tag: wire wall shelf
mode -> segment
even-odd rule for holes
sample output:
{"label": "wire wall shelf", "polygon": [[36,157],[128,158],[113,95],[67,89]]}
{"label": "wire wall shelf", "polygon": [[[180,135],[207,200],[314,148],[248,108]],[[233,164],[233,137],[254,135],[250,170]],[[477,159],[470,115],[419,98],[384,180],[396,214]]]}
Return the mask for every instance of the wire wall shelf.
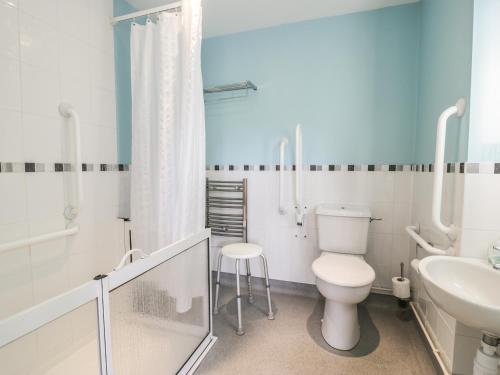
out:
{"label": "wire wall shelf", "polygon": [[207,88],[204,89],[204,93],[207,94],[227,92],[231,91],[248,90],[252,90],[257,91],[257,87],[255,84],[248,80],[245,81],[236,83],[235,83]]}

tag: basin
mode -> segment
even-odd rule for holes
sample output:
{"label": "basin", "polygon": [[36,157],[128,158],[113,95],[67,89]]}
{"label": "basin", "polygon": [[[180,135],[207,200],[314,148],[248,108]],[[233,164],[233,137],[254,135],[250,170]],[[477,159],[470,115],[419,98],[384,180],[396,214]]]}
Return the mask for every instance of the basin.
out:
{"label": "basin", "polygon": [[429,256],[420,262],[419,269],[425,289],[435,304],[450,315],[467,326],[478,329],[496,336],[500,336],[500,270],[495,270],[486,260],[445,256]]}

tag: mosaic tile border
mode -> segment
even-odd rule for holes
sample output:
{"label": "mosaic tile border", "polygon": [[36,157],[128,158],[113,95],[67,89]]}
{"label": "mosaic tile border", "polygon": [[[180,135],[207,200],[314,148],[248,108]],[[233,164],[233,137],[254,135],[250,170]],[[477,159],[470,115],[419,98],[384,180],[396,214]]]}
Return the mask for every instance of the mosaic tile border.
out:
{"label": "mosaic tile border", "polygon": [[[361,172],[365,171],[370,172],[434,172],[434,164],[379,164],[360,165],[352,164],[331,164],[329,165],[304,165],[302,170],[313,172]],[[468,163],[446,163],[444,169],[444,173],[471,174],[500,174],[500,162]],[[280,171],[280,165],[207,165],[205,170],[210,171]],[[285,165],[285,170],[290,171],[295,171],[295,165]]]}
{"label": "mosaic tile border", "polygon": [[[28,173],[51,172],[70,172],[75,170],[74,164],[68,163],[50,163],[20,162],[0,162],[0,173]],[[120,172],[125,171],[129,171],[130,167],[128,164],[111,164],[103,163],[99,164],[87,163],[82,163],[82,171],[87,172],[98,171],[102,172],[111,171],[116,171]]]}

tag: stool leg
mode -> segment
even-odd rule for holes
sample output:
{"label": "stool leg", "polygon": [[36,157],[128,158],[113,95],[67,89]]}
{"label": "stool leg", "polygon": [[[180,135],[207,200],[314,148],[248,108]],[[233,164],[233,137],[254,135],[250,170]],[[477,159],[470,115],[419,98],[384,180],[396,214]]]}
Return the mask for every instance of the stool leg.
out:
{"label": "stool leg", "polygon": [[263,261],[265,275],[266,283],[267,294],[268,304],[268,319],[270,320],[274,320],[274,315],[272,309],[271,297],[270,292],[270,287],[268,270],[267,261],[264,255],[265,254],[261,254],[261,257]]}
{"label": "stool leg", "polygon": [[253,295],[252,292],[251,275],[250,264],[250,260],[246,258],[247,279],[248,287],[248,297],[249,303],[253,303],[254,301]]}
{"label": "stool leg", "polygon": [[222,253],[220,253],[218,257],[217,274],[216,287],[215,298],[214,309],[213,311],[214,315],[218,314],[218,301],[219,297],[220,279],[221,266],[222,258]]}
{"label": "stool leg", "polygon": [[237,297],[237,304],[238,324],[237,335],[243,335],[244,333],[242,326],[241,302],[240,283],[240,259],[236,259],[236,275]]}

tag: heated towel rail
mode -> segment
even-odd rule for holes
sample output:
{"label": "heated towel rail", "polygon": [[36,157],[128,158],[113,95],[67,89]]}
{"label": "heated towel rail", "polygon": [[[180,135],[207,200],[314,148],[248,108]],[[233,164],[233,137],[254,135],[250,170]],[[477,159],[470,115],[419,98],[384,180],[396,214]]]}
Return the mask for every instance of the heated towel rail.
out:
{"label": "heated towel rail", "polygon": [[206,226],[211,229],[211,234],[217,236],[242,238],[245,243],[247,239],[247,178],[240,181],[230,181],[212,180],[206,179]]}
{"label": "heated towel rail", "polygon": [[62,102],[59,106],[59,112],[64,118],[73,119],[74,153],[74,169],[76,181],[74,204],[66,207],[64,211],[64,216],[69,222],[66,229],[26,238],[2,244],[0,244],[0,253],[14,249],[61,238],[78,233],[79,227],[72,222],[79,214],[83,200],[82,175],[81,164],[82,166],[81,151],[80,123],[78,114],[71,105]]}

